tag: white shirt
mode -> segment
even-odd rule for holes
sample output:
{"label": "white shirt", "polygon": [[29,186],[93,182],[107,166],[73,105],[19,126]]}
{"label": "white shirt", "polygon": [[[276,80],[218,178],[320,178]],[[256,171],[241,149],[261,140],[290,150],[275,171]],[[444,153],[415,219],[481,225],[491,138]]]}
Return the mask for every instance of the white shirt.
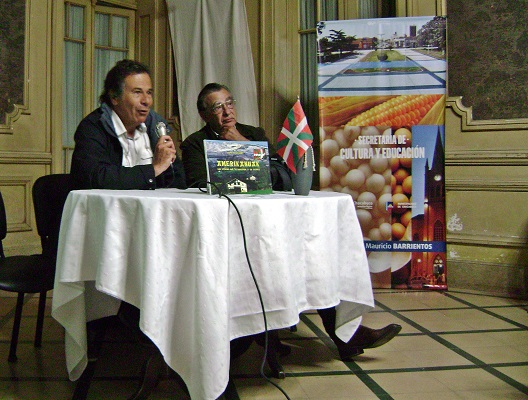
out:
{"label": "white shirt", "polygon": [[115,111],[112,109],[112,119],[115,131],[118,136],[121,145],[123,149],[123,154],[122,165],[126,167],[132,167],[136,165],[141,165],[152,164],[153,158],[153,152],[151,148],[146,126],[143,122],[137,127],[134,133],[134,137],[129,137],[125,128],[121,120]]}

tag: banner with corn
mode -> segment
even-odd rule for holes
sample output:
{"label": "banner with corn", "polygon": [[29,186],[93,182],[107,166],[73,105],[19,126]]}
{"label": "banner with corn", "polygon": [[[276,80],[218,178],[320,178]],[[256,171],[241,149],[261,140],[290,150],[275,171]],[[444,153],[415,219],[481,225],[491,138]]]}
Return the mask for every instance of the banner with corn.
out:
{"label": "banner with corn", "polygon": [[445,17],[408,17],[398,18],[340,21],[323,21],[318,24],[319,128],[320,152],[319,182],[321,190],[349,193],[355,202],[357,215],[362,231],[374,288],[447,289],[444,151],[445,146],[444,121],[446,81]]}

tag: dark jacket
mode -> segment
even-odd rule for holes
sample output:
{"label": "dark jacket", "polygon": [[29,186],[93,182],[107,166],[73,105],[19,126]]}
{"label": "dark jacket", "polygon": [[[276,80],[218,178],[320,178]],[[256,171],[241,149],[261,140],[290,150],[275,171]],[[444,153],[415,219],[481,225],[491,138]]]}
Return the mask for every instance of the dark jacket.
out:
{"label": "dark jacket", "polygon": [[[76,189],[153,189],[161,187],[169,187],[186,188],[184,174],[181,159],[177,158],[173,164],[173,168],[169,168],[163,173],[156,177],[152,164],[129,167],[122,166],[123,150],[114,128],[111,116],[113,111],[107,104],[103,103],[100,108],[96,109],[81,121],[75,133],[75,147],[72,158],[71,173]],[[146,121],[147,130],[151,147],[154,151],[158,138],[156,132],[156,124],[161,121],[165,122],[161,116],[151,110]]]}
{"label": "dark jacket", "polygon": [[[207,179],[206,163],[203,143],[204,139],[215,140],[221,140],[207,124],[205,127],[187,137],[181,144],[182,158],[186,178],[186,182],[189,187],[196,186],[200,183],[204,184]],[[270,154],[274,154],[275,150],[266,136],[265,131],[261,128],[237,123],[236,128],[243,136],[252,141],[264,141],[268,142]]]}

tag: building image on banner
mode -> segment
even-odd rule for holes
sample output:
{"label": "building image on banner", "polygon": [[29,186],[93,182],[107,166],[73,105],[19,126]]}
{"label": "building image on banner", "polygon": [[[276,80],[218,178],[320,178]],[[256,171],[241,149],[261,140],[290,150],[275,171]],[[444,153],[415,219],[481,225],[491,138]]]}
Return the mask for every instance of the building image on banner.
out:
{"label": "building image on banner", "polygon": [[318,23],[318,75],[320,128],[320,190],[348,193],[353,197],[362,231],[374,288],[447,289],[444,155],[445,151],[444,109],[446,89],[446,17],[406,17],[341,21],[323,21]]}

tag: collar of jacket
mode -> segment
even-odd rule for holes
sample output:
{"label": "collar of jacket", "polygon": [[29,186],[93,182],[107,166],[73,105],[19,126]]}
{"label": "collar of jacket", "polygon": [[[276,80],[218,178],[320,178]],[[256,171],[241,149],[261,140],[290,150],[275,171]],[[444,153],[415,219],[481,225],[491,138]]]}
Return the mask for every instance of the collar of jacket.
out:
{"label": "collar of jacket", "polygon": [[110,133],[113,136],[117,138],[117,135],[115,131],[112,119],[112,108],[107,104],[103,102],[101,105],[100,110],[101,108],[101,113],[100,120],[104,127],[106,131]]}

